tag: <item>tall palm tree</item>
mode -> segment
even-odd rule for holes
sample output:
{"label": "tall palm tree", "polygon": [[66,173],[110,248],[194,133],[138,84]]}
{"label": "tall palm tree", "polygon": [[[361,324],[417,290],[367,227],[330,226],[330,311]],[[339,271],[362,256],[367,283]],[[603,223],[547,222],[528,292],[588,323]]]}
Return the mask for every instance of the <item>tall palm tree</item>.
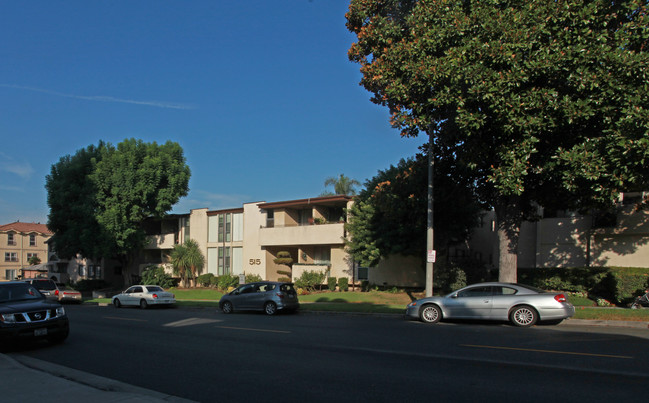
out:
{"label": "tall palm tree", "polygon": [[181,245],[175,245],[171,253],[171,258],[173,269],[173,273],[181,278],[181,283],[191,285],[191,280],[195,279],[202,270],[205,263],[205,259],[199,247],[198,243],[194,240],[188,239]]}
{"label": "tall palm tree", "polygon": [[[325,187],[334,186],[334,195],[344,195],[351,196],[356,194],[355,186],[360,186],[360,182],[354,179],[350,178],[341,173],[339,177],[330,177],[326,179],[324,183]],[[330,195],[330,192],[324,192],[323,195]]]}

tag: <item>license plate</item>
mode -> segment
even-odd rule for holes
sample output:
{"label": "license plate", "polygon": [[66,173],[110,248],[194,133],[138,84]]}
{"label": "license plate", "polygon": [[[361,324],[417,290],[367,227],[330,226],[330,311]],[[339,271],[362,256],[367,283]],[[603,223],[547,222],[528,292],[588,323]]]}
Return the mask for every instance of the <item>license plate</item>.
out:
{"label": "license plate", "polygon": [[47,335],[47,328],[43,328],[41,329],[35,329],[34,332],[34,336],[42,336]]}

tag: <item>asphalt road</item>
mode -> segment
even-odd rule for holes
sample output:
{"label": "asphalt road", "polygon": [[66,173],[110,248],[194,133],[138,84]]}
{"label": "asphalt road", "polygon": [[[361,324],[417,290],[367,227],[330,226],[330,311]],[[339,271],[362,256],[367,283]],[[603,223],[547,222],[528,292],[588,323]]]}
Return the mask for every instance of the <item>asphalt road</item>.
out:
{"label": "asphalt road", "polygon": [[9,351],[9,355],[24,355],[168,394],[202,402],[346,402],[515,401],[581,400],[596,402],[630,399],[643,399],[648,389],[649,338],[646,329],[604,329],[569,326],[539,326],[524,329],[498,323],[445,323],[429,325],[392,316],[340,315],[305,313],[270,317],[257,313],[225,315],[210,309],[119,309],[97,306],[67,306],[71,322],[71,335],[65,343],[55,346],[44,344],[24,346]]}

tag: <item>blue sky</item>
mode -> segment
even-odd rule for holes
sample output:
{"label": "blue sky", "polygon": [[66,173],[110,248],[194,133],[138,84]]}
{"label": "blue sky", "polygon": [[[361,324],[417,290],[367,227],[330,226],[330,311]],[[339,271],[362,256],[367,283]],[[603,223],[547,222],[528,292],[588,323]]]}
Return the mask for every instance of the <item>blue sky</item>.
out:
{"label": "blue sky", "polygon": [[342,174],[363,182],[402,158],[414,155],[426,138],[403,139],[389,124],[388,109],[370,103],[370,94],[359,86],[360,66],[347,60],[347,51],[355,38],[344,26],[349,0],[130,1],[48,1],[0,2],[0,136],[0,225],[15,221],[46,222],[48,213],[45,177],[60,158],[102,140],[116,144],[129,137],[161,143],[171,140],[180,143],[192,172],[189,194],[173,210],[182,214],[193,208],[223,209],[240,207],[246,202],[291,200],[318,196],[325,190],[324,179]]}

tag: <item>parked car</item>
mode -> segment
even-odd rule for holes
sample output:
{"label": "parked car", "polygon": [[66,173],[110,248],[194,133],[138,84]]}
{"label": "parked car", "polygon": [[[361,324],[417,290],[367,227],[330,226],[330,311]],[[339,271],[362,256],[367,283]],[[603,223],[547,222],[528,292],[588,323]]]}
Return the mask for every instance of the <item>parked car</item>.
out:
{"label": "parked car", "polygon": [[236,310],[253,310],[262,311],[269,315],[275,315],[279,310],[290,311],[296,311],[299,307],[299,303],[297,293],[292,283],[264,281],[242,285],[222,297],[219,302],[219,306],[222,312],[228,314]]}
{"label": "parked car", "polygon": [[59,302],[63,303],[67,302],[82,303],[82,296],[81,292],[73,289],[63,284],[57,284],[59,292]]}
{"label": "parked car", "polygon": [[59,290],[56,284],[53,280],[42,278],[36,278],[34,279],[30,279],[24,280],[28,283],[32,285],[37,289],[48,299],[54,301],[59,301]]}
{"label": "parked car", "polygon": [[474,284],[455,291],[445,296],[433,296],[414,301],[407,305],[406,316],[410,318],[417,318],[424,322],[435,323],[443,319],[478,319],[510,321],[514,325],[522,327],[532,326],[539,321],[558,322],[575,315],[575,307],[568,302],[564,294],[547,292],[530,286],[520,284],[492,282]]}
{"label": "parked car", "polygon": [[34,286],[22,281],[13,281],[11,282],[0,283],[0,338],[4,340],[39,339],[45,339],[54,343],[61,342],[69,336],[69,321],[64,308],[57,302],[46,299]]}
{"label": "parked car", "polygon": [[138,306],[143,309],[145,309],[151,305],[161,305],[170,306],[176,303],[175,296],[174,294],[166,291],[159,286],[155,285],[134,285],[121,293],[112,297],[112,303],[116,308],[120,308],[122,306]]}

